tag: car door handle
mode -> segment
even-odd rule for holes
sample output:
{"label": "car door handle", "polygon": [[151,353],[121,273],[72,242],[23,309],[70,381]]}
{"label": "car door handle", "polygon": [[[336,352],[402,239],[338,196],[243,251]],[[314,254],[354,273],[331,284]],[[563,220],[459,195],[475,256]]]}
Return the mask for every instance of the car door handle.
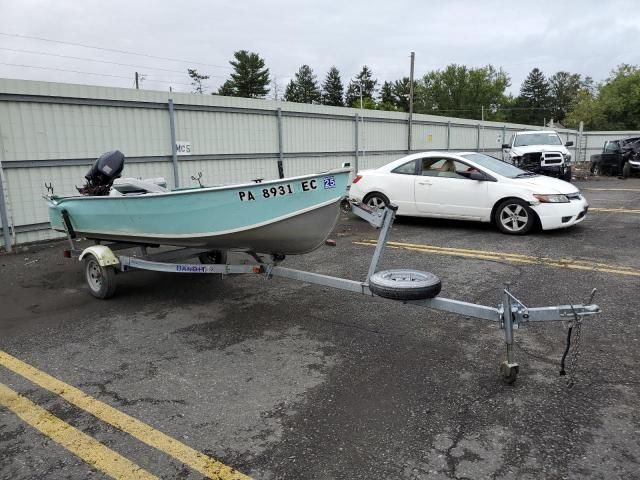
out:
{"label": "car door handle", "polygon": [[419,181],[418,183],[421,185],[432,185],[432,183],[427,181]]}

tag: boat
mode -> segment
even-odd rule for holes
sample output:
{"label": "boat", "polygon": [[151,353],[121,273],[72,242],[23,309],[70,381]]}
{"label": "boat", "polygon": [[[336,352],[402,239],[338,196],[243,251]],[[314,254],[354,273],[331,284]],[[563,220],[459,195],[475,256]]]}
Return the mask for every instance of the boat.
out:
{"label": "boat", "polygon": [[100,157],[86,176],[87,184],[79,190],[81,195],[60,197],[47,195],[51,228],[57,231],[66,232],[64,216],[75,235],[89,239],[148,245],[164,245],[219,250],[236,250],[278,255],[291,255],[308,253],[322,245],[336,224],[340,211],[340,203],[346,195],[350,168],[333,169],[325,172],[267,181],[255,181],[232,185],[166,190],[160,178],[149,181],[118,178],[123,168],[124,156],[115,150]]}

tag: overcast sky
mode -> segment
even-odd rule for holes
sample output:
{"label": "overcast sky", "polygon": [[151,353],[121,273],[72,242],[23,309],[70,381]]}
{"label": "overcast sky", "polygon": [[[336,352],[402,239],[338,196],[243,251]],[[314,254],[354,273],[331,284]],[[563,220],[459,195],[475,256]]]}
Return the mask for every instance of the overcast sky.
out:
{"label": "overcast sky", "polygon": [[[230,73],[228,62],[236,50],[245,49],[259,53],[282,88],[302,64],[309,64],[321,81],[332,64],[338,67],[346,84],[366,63],[380,82],[408,76],[410,51],[416,52],[416,78],[433,69],[440,69],[451,63],[480,66],[490,63],[507,71],[512,79],[511,91],[516,94],[524,77],[534,67],[539,67],[548,75],[563,70],[592,76],[597,82],[606,78],[610,70],[620,63],[640,64],[640,0],[526,1],[395,1],[383,0],[355,1],[252,0],[218,1],[181,0],[176,2],[103,0],[0,0],[0,32],[93,46],[180,60],[174,61],[4,35],[0,35],[0,77],[131,87],[136,69],[146,75],[142,88],[165,90],[171,85],[178,91],[189,91],[186,68],[190,66],[210,75],[209,91],[216,89]],[[133,65],[125,66],[92,62],[85,59],[109,61]],[[50,54],[78,57],[83,59],[55,57]],[[27,64],[48,69],[26,68]],[[52,68],[86,73],[58,71]]]}

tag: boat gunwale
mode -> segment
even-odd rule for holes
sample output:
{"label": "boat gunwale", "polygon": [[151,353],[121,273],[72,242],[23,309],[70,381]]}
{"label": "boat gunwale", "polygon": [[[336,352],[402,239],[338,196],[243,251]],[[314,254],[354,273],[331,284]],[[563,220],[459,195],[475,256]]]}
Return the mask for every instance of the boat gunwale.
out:
{"label": "boat gunwale", "polygon": [[133,195],[111,196],[107,195],[103,196],[83,196],[83,195],[59,197],[53,196],[46,196],[46,199],[57,206],[66,201],[73,200],[103,200],[107,199],[111,200],[155,198],[176,195],[192,194],[252,187],[282,183],[323,176],[328,174],[349,173],[353,170],[349,167],[345,168],[334,169],[323,172],[279,179],[269,180],[262,182],[251,182],[239,184],[208,187],[195,187],[191,189],[183,189],[157,193],[155,192],[138,195]]}

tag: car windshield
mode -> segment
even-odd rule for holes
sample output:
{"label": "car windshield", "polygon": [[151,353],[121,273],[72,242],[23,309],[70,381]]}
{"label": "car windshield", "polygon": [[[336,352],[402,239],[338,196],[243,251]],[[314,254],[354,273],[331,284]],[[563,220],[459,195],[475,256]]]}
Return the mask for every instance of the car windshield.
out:
{"label": "car windshield", "polygon": [[516,147],[520,146],[537,145],[562,145],[562,142],[560,138],[556,133],[551,132],[549,133],[529,133],[517,134],[515,138],[514,146]]}
{"label": "car windshield", "polygon": [[468,153],[466,154],[461,154],[462,157],[470,160],[490,171],[505,177],[512,178],[518,178],[536,176],[534,173],[522,170],[512,165],[494,157],[485,154],[477,153]]}

